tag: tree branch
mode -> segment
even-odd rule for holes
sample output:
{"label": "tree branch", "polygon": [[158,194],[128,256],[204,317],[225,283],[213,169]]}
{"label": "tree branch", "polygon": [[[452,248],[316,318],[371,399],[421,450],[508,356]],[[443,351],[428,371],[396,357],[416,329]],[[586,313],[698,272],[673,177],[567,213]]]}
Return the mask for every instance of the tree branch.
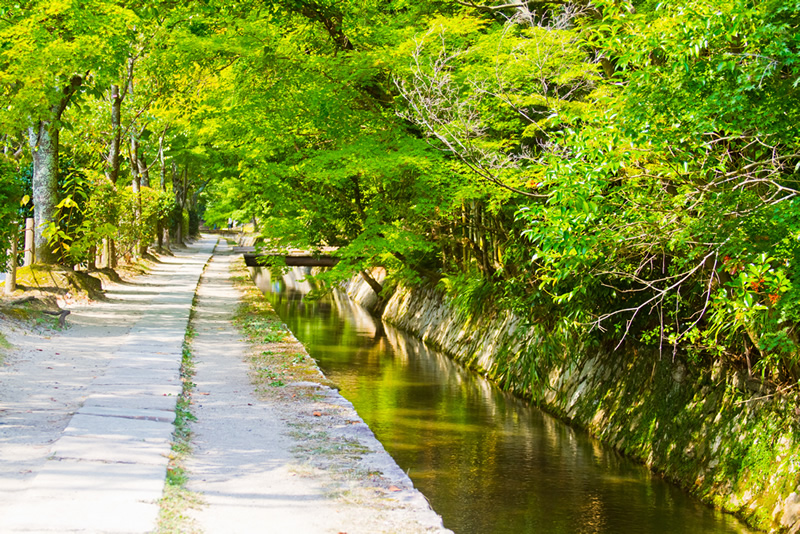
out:
{"label": "tree branch", "polygon": [[562,5],[568,2],[565,0],[526,0],[519,2],[505,4],[494,6],[482,5],[471,1],[457,0],[452,0],[457,4],[467,7],[469,7],[489,12],[496,11],[503,9],[526,7],[531,4],[536,5]]}

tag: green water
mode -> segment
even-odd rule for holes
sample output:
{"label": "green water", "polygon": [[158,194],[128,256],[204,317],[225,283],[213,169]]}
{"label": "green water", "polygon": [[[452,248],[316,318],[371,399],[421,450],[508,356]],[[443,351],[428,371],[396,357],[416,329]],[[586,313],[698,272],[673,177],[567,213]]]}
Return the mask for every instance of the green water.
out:
{"label": "green water", "polygon": [[444,525],[458,534],[581,533],[749,533],[732,517],[708,508],[670,484],[577,431],[504,392],[394,328],[382,324],[341,294],[321,302],[305,302],[302,289],[287,289],[285,281],[274,284],[256,272],[256,282],[264,290],[280,316],[317,361],[327,376],[336,383],[384,446],[444,520]]}

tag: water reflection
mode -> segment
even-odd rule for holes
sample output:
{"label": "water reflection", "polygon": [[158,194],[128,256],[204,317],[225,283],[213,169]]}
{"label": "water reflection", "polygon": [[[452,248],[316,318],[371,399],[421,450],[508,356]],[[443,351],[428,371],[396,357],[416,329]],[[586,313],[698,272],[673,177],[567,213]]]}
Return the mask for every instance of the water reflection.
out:
{"label": "water reflection", "polygon": [[309,302],[303,297],[311,288],[297,269],[288,277],[273,284],[263,272],[253,273],[261,290],[276,289],[268,297],[283,320],[306,346],[328,377],[340,386],[342,394],[351,401],[385,447],[442,516],[446,526],[459,534],[480,533],[748,533],[735,519],[709,509],[640,466],[625,459],[578,432],[507,394],[411,337],[375,319],[341,293],[321,302]]}

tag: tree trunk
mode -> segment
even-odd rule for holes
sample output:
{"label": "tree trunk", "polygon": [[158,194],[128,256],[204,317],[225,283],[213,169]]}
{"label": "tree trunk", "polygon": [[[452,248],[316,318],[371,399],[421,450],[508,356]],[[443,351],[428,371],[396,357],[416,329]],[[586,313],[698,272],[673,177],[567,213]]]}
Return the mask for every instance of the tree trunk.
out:
{"label": "tree trunk", "polygon": [[373,290],[379,298],[383,289],[382,285],[369,274],[365,269],[360,270],[360,274],[362,277]]}
{"label": "tree trunk", "polygon": [[169,247],[169,240],[168,223],[167,219],[162,219],[156,222],[157,250],[158,254],[170,253],[171,251]]}
{"label": "tree trunk", "polygon": [[111,101],[112,105],[111,112],[112,134],[105,172],[106,177],[115,185],[119,177],[120,161],[121,127],[121,112],[122,98],[118,85],[111,85]]}
{"label": "tree trunk", "polygon": [[97,267],[97,245],[93,245],[89,247],[88,253],[87,264],[87,269],[91,271],[95,270]]}
{"label": "tree trunk", "polygon": [[61,118],[72,96],[82,84],[83,79],[79,76],[73,76],[61,92],[63,96],[59,102],[50,108],[47,120],[38,121],[28,128],[28,139],[32,154],[33,166],[32,183],[34,210],[36,263],[50,265],[55,264],[57,258],[42,231],[54,222],[55,208],[58,201],[59,141],[59,127],[55,126]]}
{"label": "tree trunk", "polygon": [[35,262],[39,264],[51,265],[56,263],[57,258],[48,240],[44,235],[47,227],[54,222],[55,209],[58,199],[59,129],[51,126],[48,122],[41,121],[35,126],[29,128],[28,132],[33,161],[33,172],[32,181],[35,231],[34,246],[36,251]]}
{"label": "tree trunk", "polygon": [[160,187],[161,191],[166,192],[166,175],[167,173],[166,168],[166,164],[164,150],[164,137],[168,128],[168,125],[164,130],[159,138],[159,143],[158,156],[160,167]]}
{"label": "tree trunk", "polygon": [[149,169],[147,165],[143,155],[137,153],[136,157],[139,173],[141,180],[141,185],[144,187],[150,187]]}
{"label": "tree trunk", "polygon": [[[115,186],[118,180],[121,162],[121,109],[123,100],[127,91],[127,84],[125,92],[121,92],[118,85],[111,85],[111,101],[112,105],[111,112],[112,134],[105,173],[107,177]],[[117,267],[115,245],[113,241],[110,237],[105,245],[104,252],[106,260],[105,267],[112,268]],[[129,77],[133,74],[129,69]],[[131,64],[128,69],[132,68]]]}
{"label": "tree trunk", "polygon": [[[161,254],[165,252],[170,253],[169,240],[169,221],[166,217],[158,222],[158,250]],[[167,191],[166,179],[167,171],[164,149],[164,139],[167,129],[166,127],[159,138],[159,144],[158,157],[160,165],[160,189],[163,193]]]}
{"label": "tree trunk", "polygon": [[[134,194],[134,215],[135,225],[139,228],[143,225],[142,216],[141,179],[140,168],[138,160],[139,141],[135,127],[131,132],[130,168],[132,177],[132,190]],[[134,252],[137,256],[141,253],[142,245],[141,241],[134,244]]]}
{"label": "tree trunk", "polygon": [[184,168],[183,176],[182,181],[182,196],[181,207],[182,209],[186,207],[186,205],[188,194],[188,163]]}

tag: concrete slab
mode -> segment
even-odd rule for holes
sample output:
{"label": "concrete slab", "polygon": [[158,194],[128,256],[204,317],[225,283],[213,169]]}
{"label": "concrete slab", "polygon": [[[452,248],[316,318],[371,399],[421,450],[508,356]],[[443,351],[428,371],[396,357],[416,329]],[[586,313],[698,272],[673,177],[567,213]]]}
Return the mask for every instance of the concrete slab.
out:
{"label": "concrete slab", "polygon": [[175,397],[179,395],[181,391],[181,386],[173,384],[151,384],[129,385],[107,385],[100,384],[92,386],[92,391],[98,394],[105,395],[117,395],[121,397],[144,396],[171,396]]}
{"label": "concrete slab", "polygon": [[156,465],[166,469],[171,449],[170,444],[126,439],[109,439],[104,437],[78,436],[63,436],[52,446],[52,457],[59,460],[70,459],[77,460],[137,464]]}
{"label": "concrete slab", "polygon": [[93,393],[84,401],[84,407],[91,407],[95,406],[131,409],[172,410],[174,410],[177,402],[177,396],[149,396],[145,397],[133,396],[122,396],[111,394],[105,394]]}
{"label": "concrete slab", "polygon": [[109,371],[118,369],[123,370],[127,369],[138,370],[144,370],[148,369],[167,372],[180,373],[180,356],[166,359],[154,358],[148,358],[144,357],[135,359],[115,360],[110,363],[107,369]]}
{"label": "concrete slab", "polygon": [[176,358],[179,360],[182,354],[182,346],[162,345],[153,350],[148,346],[145,351],[141,348],[126,346],[121,346],[119,350],[114,353],[114,360],[110,361],[110,365],[115,365],[140,360],[165,361],[174,362]]}
{"label": "concrete slab", "polygon": [[174,364],[179,363],[181,358],[181,351],[165,352],[154,352],[126,351],[126,352],[114,354],[114,358],[108,365],[109,368],[120,367],[144,367],[151,365],[157,370],[158,365],[167,363]]}
{"label": "concrete slab", "polygon": [[150,442],[170,442],[174,428],[172,424],[158,421],[124,418],[109,416],[85,415],[77,413],[72,418],[64,432],[64,436],[92,436],[115,440],[123,439]]}
{"label": "concrete slab", "polygon": [[[127,352],[170,352],[180,352],[184,337],[178,335],[167,340],[157,340],[143,341],[133,336],[131,336],[129,341],[120,345],[120,351]],[[180,328],[176,328],[176,332],[180,332]],[[183,325],[184,331],[186,325]]]}
{"label": "concrete slab", "polygon": [[176,384],[180,387],[181,383],[178,370],[163,370],[148,368],[131,368],[115,367],[108,370],[104,375],[97,378],[92,382],[94,386],[116,385],[125,386],[133,386],[141,384],[152,383],[167,384],[171,385]]}
{"label": "concrete slab", "polygon": [[175,416],[174,411],[169,410],[147,409],[136,409],[117,407],[89,406],[83,406],[78,410],[77,414],[95,416],[116,417],[130,419],[145,420],[169,423],[173,423]]}
{"label": "concrete slab", "polygon": [[44,532],[139,533],[150,532],[155,529],[158,509],[153,503],[161,497],[164,481],[164,465],[107,463],[65,460],[47,462],[32,483],[31,487],[0,521],[0,532]]}

